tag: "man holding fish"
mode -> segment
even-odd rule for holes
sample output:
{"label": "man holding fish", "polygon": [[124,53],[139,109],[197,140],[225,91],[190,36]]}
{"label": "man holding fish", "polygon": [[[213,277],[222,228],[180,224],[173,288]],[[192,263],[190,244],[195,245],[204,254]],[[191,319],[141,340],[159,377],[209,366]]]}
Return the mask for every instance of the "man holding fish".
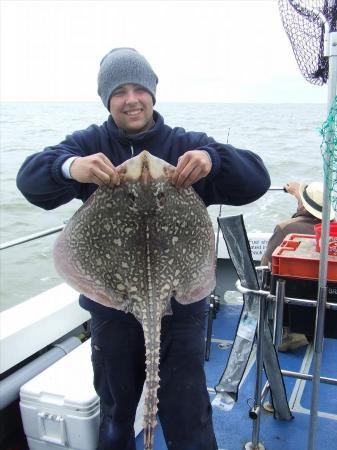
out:
{"label": "man holding fish", "polygon": [[[262,160],[255,153],[219,143],[202,132],[188,132],[181,128],[172,128],[165,124],[162,116],[154,109],[158,79],[148,61],[133,48],[115,48],[101,60],[98,78],[98,93],[110,114],[108,120],[101,125],[91,125],[87,129],[75,132],[60,143],[28,157],[18,173],[17,185],[28,201],[45,209],[53,209],[76,198],[84,202],[101,186],[117,187],[121,182],[120,165],[145,150],[175,167],[170,176],[172,185],[181,190],[193,187],[206,206],[213,204],[242,205],[250,203],[261,197],[270,186],[270,178]],[[189,304],[181,304],[172,297],[171,302],[172,313],[162,318],[160,363],[159,416],[168,450],[217,450],[217,445],[212,423],[212,412],[203,368],[204,358],[204,322],[206,307],[206,299]],[[101,304],[81,294],[80,305],[91,312],[92,354],[95,388],[100,398],[101,418],[98,449],[103,450],[135,450],[135,440],[133,427],[137,405],[141,395],[145,378],[145,352],[142,326],[133,315]]]}

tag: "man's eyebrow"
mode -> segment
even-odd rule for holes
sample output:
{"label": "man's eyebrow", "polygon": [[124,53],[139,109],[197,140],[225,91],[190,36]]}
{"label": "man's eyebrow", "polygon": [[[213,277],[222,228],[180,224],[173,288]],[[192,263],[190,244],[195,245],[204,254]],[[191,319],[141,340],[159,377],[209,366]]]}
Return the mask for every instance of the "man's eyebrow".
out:
{"label": "man's eyebrow", "polygon": [[125,89],[124,86],[121,86],[117,88],[112,92],[114,93],[122,91]]}

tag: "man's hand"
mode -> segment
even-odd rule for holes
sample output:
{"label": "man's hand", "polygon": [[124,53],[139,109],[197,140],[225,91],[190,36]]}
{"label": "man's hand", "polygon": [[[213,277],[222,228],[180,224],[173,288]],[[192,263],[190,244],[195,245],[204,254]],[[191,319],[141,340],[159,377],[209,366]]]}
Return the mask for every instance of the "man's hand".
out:
{"label": "man's hand", "polygon": [[186,188],[190,186],[200,179],[208,175],[212,168],[212,164],[211,159],[207,152],[203,150],[192,150],[188,151],[179,157],[177,165],[173,173],[172,178],[172,183],[178,188]]}
{"label": "man's hand", "polygon": [[293,195],[297,198],[299,197],[299,190],[300,184],[297,182],[288,182],[284,187],[285,192],[289,193]]}
{"label": "man's hand", "polygon": [[119,184],[120,180],[118,172],[115,167],[107,157],[102,153],[99,153],[84,157],[79,157],[74,160],[70,167],[70,176],[77,181],[83,183],[93,183],[100,186],[105,185],[112,187]]}

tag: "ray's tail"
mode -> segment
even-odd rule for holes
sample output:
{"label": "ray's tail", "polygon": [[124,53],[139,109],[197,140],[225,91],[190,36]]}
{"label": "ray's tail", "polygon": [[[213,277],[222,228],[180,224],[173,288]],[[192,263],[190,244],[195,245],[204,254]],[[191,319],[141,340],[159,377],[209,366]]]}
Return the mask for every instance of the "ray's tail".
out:
{"label": "ray's tail", "polygon": [[146,374],[145,389],[146,387],[145,395],[144,418],[144,450],[153,450],[154,431],[157,421],[156,417],[158,409],[158,399],[157,395],[160,382],[159,371],[160,347],[160,333],[161,321],[156,321],[156,325],[145,319],[143,323],[145,343],[146,347]]}

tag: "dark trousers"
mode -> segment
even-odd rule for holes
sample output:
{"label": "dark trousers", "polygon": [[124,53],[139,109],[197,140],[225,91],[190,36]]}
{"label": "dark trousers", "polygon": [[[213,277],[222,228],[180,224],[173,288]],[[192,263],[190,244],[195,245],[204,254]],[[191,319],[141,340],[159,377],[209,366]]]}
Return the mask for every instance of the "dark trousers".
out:
{"label": "dark trousers", "polygon": [[[203,368],[204,358],[204,313],[184,317],[166,316],[162,322],[160,370],[159,416],[168,450],[218,450],[212,423],[212,412]],[[92,359],[94,371],[94,385],[101,402],[101,420],[98,450],[135,450],[134,423],[137,405],[141,396],[145,375],[145,355],[143,330],[138,321],[131,314],[115,311],[107,318],[97,314],[92,314]]]}

